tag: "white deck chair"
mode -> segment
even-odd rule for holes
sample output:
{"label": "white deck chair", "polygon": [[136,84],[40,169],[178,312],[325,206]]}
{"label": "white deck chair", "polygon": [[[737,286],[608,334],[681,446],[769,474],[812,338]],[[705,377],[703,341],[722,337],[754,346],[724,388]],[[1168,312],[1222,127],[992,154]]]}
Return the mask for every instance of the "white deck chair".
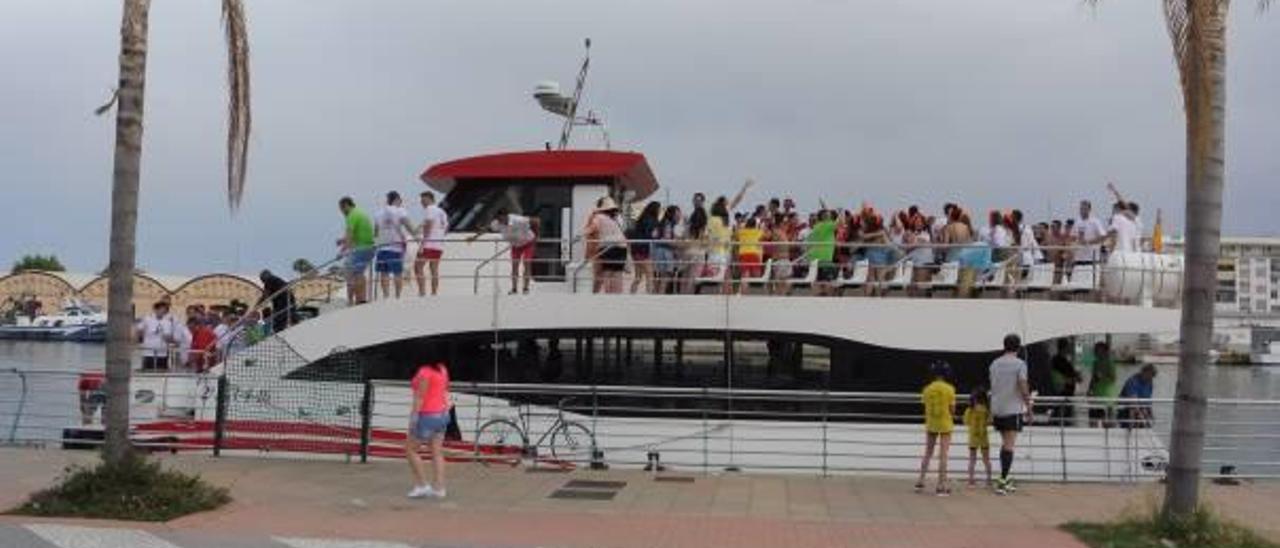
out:
{"label": "white deck chair", "polygon": [[1054,265],[1050,263],[1037,263],[1030,267],[1027,276],[1018,287],[1019,290],[1025,292],[1044,292],[1050,290],[1053,283]]}
{"label": "white deck chair", "polygon": [[766,286],[771,282],[773,259],[769,259],[764,263],[761,275],[754,277],[742,277],[739,281],[749,287],[760,286]]}
{"label": "white deck chair", "polygon": [[799,287],[812,289],[817,280],[819,266],[819,262],[809,261],[807,266],[808,270],[806,274],[803,278],[792,278],[786,281],[787,285],[787,293],[789,294],[793,292],[795,288]]}
{"label": "white deck chair", "polygon": [[855,262],[851,274],[847,277],[842,276],[838,278],[835,285],[837,291],[843,294],[844,290],[852,288],[855,289],[865,287],[868,281],[870,272],[869,261],[864,259]]}
{"label": "white deck chair", "polygon": [[693,290],[695,294],[699,294],[703,286],[723,286],[728,280],[728,276],[731,269],[730,264],[720,265],[718,272],[707,276],[696,276],[693,280]]}
{"label": "white deck chair", "polygon": [[888,280],[880,284],[886,291],[901,290],[905,290],[911,286],[914,267],[912,261],[904,259],[895,264],[894,275]]}
{"label": "white deck chair", "polygon": [[920,284],[922,288],[928,291],[947,290],[953,290],[957,288],[959,281],[959,271],[960,267],[959,262],[944,262],[939,268],[939,271],[934,275],[930,281]]}
{"label": "white deck chair", "polygon": [[981,279],[974,285],[980,294],[989,291],[1001,291],[1008,287],[1007,280],[1008,276],[1007,263],[1003,262],[992,263],[992,266],[980,275]]}
{"label": "white deck chair", "polygon": [[1058,293],[1075,294],[1091,292],[1097,288],[1097,265],[1089,264],[1075,264],[1071,270],[1068,278],[1053,287],[1052,291]]}

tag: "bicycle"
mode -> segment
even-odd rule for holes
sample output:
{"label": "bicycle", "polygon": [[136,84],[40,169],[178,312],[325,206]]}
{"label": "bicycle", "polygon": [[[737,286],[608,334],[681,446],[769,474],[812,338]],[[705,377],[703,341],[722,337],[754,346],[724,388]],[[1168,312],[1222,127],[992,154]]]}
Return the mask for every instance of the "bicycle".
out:
{"label": "bicycle", "polygon": [[[559,400],[555,413],[533,412],[531,404],[523,404],[517,415],[519,422],[506,418],[491,419],[480,426],[475,437],[474,446],[475,459],[488,466],[496,462],[507,462],[514,467],[525,457],[537,461],[539,447],[549,446],[553,459],[561,463],[590,458],[596,449],[596,442],[593,432],[583,424],[566,418],[564,410],[565,404],[574,398],[568,397]],[[532,417],[556,417],[555,421],[533,444],[529,443]],[[518,441],[518,453],[511,448]],[[515,459],[509,458],[514,453]]]}

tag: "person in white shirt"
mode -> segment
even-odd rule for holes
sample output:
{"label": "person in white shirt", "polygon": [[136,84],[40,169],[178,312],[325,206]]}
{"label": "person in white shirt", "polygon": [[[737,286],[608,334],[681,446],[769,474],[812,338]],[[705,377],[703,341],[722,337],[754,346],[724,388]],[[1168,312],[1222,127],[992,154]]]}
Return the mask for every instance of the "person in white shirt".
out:
{"label": "person in white shirt", "polygon": [[1096,217],[1092,215],[1092,203],[1087,200],[1081,200],[1079,208],[1080,218],[1075,227],[1075,239],[1080,245],[1084,246],[1084,250],[1076,253],[1074,261],[1078,264],[1092,264],[1101,260],[1100,245],[1106,238],[1107,230],[1103,222]]}
{"label": "person in white shirt", "polygon": [[401,297],[403,285],[403,266],[406,247],[407,235],[415,235],[416,231],[409,219],[408,211],[402,206],[402,201],[398,192],[392,191],[387,194],[387,204],[375,214],[374,221],[376,253],[374,263],[375,271],[378,275],[380,288],[384,298],[391,294],[390,287],[394,280],[395,298]]}
{"label": "person in white shirt", "polygon": [[173,325],[175,343],[177,350],[178,363],[173,365],[176,367],[185,367],[189,360],[189,355],[192,347],[193,339],[193,335],[190,329],[185,323],[177,321],[172,315],[170,315]]}
{"label": "person in white shirt", "polygon": [[1143,242],[1143,236],[1145,233],[1145,228],[1139,214],[1140,209],[1137,203],[1130,200],[1126,200],[1121,194],[1113,182],[1107,182],[1107,190],[1113,195],[1115,202],[1120,214],[1125,215],[1132,223],[1136,233],[1134,251],[1141,251],[1144,249]]}
{"label": "person in white shirt", "polygon": [[[523,293],[528,294],[532,277],[531,267],[537,241],[538,219],[512,213],[505,208],[500,208],[489,226],[489,231],[500,234],[505,242],[509,245],[511,262],[511,295],[517,294],[522,271],[523,273]],[[468,238],[468,242],[473,241],[481,236],[483,232],[479,232]]]}
{"label": "person in white shirt", "polygon": [[153,306],[153,313],[141,319],[135,326],[135,336],[141,344],[142,358],[142,370],[167,370],[169,366],[169,345],[176,342],[174,334],[174,320],[169,316],[170,304],[165,301],[158,301]]}
{"label": "person in white shirt", "polygon": [[1043,261],[1043,254],[1035,235],[1032,226],[1028,223],[1023,222],[1024,218],[1023,213],[1019,210],[1015,209],[1010,214],[1017,231],[1018,235],[1016,239],[1020,252],[1020,264],[1025,269],[1035,264]]}
{"label": "person in white shirt", "polygon": [[1114,212],[1108,232],[1107,241],[1112,252],[1129,253],[1135,253],[1140,251],[1140,236],[1139,227],[1128,214],[1124,203],[1117,203]]}
{"label": "person in white shirt", "polygon": [[1017,437],[1023,426],[1024,419],[1029,421],[1031,417],[1031,394],[1029,386],[1027,364],[1016,355],[1021,348],[1020,336],[1014,334],[1009,334],[1004,337],[1003,346],[1004,353],[990,364],[989,371],[991,412],[994,428],[1000,433],[1002,440],[1000,452],[1001,473],[1000,478],[996,480],[996,492],[1001,495],[1012,492],[1015,488],[1009,475],[1014,458],[1014,450]]}
{"label": "person in white shirt", "polygon": [[421,203],[425,211],[425,218],[421,228],[422,242],[413,267],[419,296],[425,296],[426,290],[426,277],[424,273],[424,266],[429,269],[431,280],[431,295],[437,295],[439,284],[439,265],[443,252],[445,235],[448,229],[449,221],[447,213],[437,205],[434,194],[429,191],[423,191],[420,196]]}

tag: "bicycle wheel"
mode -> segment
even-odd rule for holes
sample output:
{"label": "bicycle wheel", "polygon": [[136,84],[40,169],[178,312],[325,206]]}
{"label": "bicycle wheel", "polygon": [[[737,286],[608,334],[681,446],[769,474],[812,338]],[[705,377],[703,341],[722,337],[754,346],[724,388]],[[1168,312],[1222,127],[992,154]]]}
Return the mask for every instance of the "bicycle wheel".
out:
{"label": "bicycle wheel", "polygon": [[483,424],[477,431],[474,442],[474,452],[475,460],[485,465],[500,463],[508,464],[513,466],[519,463],[524,449],[527,445],[527,439],[521,428],[513,422],[505,419],[494,419]]}
{"label": "bicycle wheel", "polygon": [[588,461],[591,457],[591,452],[596,446],[593,432],[582,424],[575,422],[565,422],[554,432],[551,438],[551,453],[555,459],[563,461]]}

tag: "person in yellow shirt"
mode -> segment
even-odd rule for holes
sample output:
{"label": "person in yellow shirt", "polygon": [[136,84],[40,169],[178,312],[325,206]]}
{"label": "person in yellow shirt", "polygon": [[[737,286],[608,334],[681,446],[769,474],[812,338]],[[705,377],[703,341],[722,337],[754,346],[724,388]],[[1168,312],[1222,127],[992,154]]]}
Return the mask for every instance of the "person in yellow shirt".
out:
{"label": "person in yellow shirt", "polygon": [[989,395],[985,386],[977,386],[972,391],[968,405],[962,418],[967,430],[969,451],[968,472],[968,484],[971,488],[976,485],[974,477],[977,457],[980,450],[985,468],[987,484],[990,484],[992,479],[988,432],[988,426],[991,422]]}
{"label": "person in yellow shirt", "polygon": [[740,282],[739,293],[744,293],[747,288],[746,278],[758,278],[762,276],[764,271],[763,258],[763,250],[761,242],[765,233],[759,228],[757,219],[753,217],[746,221],[745,225],[736,231],[737,256]]}
{"label": "person in yellow shirt", "polygon": [[925,387],[921,394],[924,410],[926,434],[926,444],[924,456],[921,462],[919,476],[915,488],[916,492],[923,492],[925,479],[936,445],[938,449],[938,481],[935,492],[939,496],[949,496],[951,491],[947,481],[947,463],[952,431],[954,427],[955,401],[955,388],[947,381],[950,371],[949,365],[944,362],[937,362],[931,366],[932,382]]}

